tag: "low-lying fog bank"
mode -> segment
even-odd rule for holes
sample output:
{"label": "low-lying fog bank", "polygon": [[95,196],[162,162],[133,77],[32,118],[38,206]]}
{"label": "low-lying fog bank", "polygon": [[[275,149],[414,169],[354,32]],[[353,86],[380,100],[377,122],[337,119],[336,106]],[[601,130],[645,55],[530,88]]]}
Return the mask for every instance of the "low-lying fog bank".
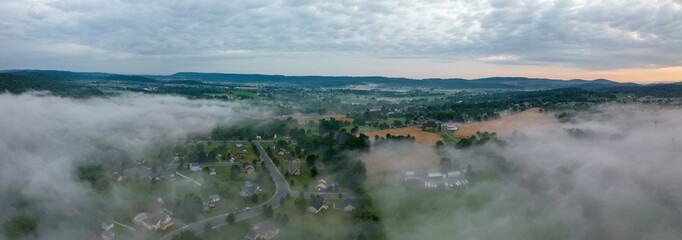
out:
{"label": "low-lying fog bank", "polygon": [[454,190],[429,190],[406,187],[401,183],[374,189],[372,193],[391,239],[663,239],[681,239],[682,233],[682,161],[682,110],[637,109],[620,106],[610,106],[575,116],[574,122],[561,129],[524,132],[508,139],[501,145],[491,142],[482,146],[475,146],[462,151],[449,151],[449,156],[464,163],[472,162],[475,171],[501,174],[499,178],[481,177],[467,188]]}
{"label": "low-lying fog bank", "polygon": [[190,133],[209,131],[218,124],[229,124],[264,112],[264,110],[241,102],[227,102],[200,100],[190,100],[181,97],[135,94],[105,98],[75,99],[46,96],[36,93],[28,93],[20,95],[0,94],[0,154],[0,197],[5,204],[0,205],[0,220],[5,220],[21,212],[29,212],[40,217],[39,239],[88,239],[99,234],[97,225],[107,216],[96,216],[97,201],[104,202],[104,206],[115,206],[127,200],[128,191],[120,191],[105,201],[98,199],[87,182],[78,180],[75,173],[78,165],[84,163],[102,163],[106,166],[112,166],[141,157],[145,148],[162,143],[167,143],[183,139]]}

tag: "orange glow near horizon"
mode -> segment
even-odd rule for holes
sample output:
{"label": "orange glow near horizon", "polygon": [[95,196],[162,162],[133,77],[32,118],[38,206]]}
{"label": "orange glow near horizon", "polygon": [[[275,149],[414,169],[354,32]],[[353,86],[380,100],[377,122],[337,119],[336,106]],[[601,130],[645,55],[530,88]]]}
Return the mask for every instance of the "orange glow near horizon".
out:
{"label": "orange glow near horizon", "polygon": [[541,78],[575,79],[584,79],[588,80],[599,79],[606,79],[619,82],[629,82],[645,84],[660,82],[682,82],[682,67],[665,67],[667,68],[647,69],[624,69],[595,71],[587,71],[581,72],[580,70],[574,71],[564,71],[556,72],[544,71],[538,72],[534,71],[522,72],[516,72],[517,75]]}

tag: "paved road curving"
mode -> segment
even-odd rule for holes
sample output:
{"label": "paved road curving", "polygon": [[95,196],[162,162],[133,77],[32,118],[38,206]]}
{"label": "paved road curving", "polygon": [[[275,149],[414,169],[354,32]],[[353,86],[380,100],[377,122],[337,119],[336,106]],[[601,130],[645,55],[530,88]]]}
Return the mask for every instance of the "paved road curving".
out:
{"label": "paved road curving", "polygon": [[[287,182],[259,143],[259,140],[252,141],[258,148],[260,153],[260,157],[268,168],[275,183],[276,189],[274,196],[264,203],[249,209],[245,209],[234,212],[236,221],[245,219],[259,215],[263,213],[263,206],[268,205],[275,207],[279,207],[279,199],[286,196],[290,192],[290,188]],[[182,231],[189,230],[196,233],[203,233],[205,223],[209,223],[213,226],[218,226],[226,224],[226,218],[227,214],[222,214],[212,217],[203,219],[190,223],[171,232],[160,239],[163,240],[170,240],[173,236],[177,235]]]}

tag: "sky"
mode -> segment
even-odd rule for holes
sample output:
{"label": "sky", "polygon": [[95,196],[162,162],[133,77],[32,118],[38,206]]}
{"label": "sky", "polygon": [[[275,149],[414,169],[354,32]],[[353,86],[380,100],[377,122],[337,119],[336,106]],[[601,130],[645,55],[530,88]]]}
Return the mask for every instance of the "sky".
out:
{"label": "sky", "polygon": [[338,75],[361,76],[374,75],[417,78],[474,78],[498,76],[544,77],[562,79],[591,79],[604,78],[617,81],[646,83],[653,82],[682,81],[682,0],[644,0],[564,1],[464,0],[460,1],[356,0],[323,1],[307,0],[286,1],[276,0],[226,1],[166,0],[133,1],[129,0],[2,0],[0,8],[0,69],[51,69],[77,71],[95,71],[128,74],[170,74],[182,71],[298,75]]}

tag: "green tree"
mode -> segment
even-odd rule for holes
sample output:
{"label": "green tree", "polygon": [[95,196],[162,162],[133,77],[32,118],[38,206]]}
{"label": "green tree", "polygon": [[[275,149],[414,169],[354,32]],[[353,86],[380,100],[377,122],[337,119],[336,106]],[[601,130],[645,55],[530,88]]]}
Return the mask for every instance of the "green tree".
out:
{"label": "green tree", "polygon": [[287,214],[284,214],[281,219],[281,221],[283,226],[287,226],[289,221],[289,218]]}
{"label": "green tree", "polygon": [[226,222],[230,225],[233,225],[235,222],[235,218],[234,213],[229,213],[226,218]]}
{"label": "green tree", "polygon": [[443,148],[444,146],[444,145],[443,141],[439,140],[436,142],[436,148],[439,149]]}
{"label": "green tree", "polygon": [[38,218],[32,215],[28,214],[24,214],[17,216],[6,221],[1,224],[2,233],[11,239],[16,239],[25,236],[30,235],[35,233],[38,223]]}
{"label": "green tree", "polygon": [[441,170],[444,171],[445,171],[451,167],[452,165],[452,161],[448,158],[445,157],[441,158],[439,165]]}
{"label": "green tree", "polygon": [[232,180],[236,180],[240,178],[241,170],[241,168],[240,167],[236,165],[232,165],[230,169],[230,179]]}
{"label": "green tree", "polygon": [[314,178],[318,175],[318,171],[316,167],[312,167],[311,170],[311,177]]}
{"label": "green tree", "polygon": [[316,160],[316,155],[312,154],[310,154],[306,156],[306,162],[308,166],[313,166]]}

